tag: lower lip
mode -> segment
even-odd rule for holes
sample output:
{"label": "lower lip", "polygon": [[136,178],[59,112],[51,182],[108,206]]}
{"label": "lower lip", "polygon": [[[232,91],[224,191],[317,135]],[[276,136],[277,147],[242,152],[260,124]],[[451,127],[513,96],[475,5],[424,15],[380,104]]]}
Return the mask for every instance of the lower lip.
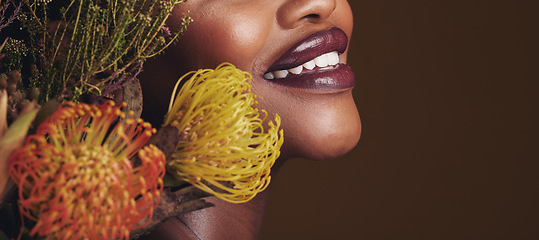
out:
{"label": "lower lip", "polygon": [[282,79],[278,79],[268,80],[277,84],[289,87],[298,88],[318,90],[345,90],[353,88],[355,84],[355,77],[350,67],[345,64],[337,64],[339,65],[322,68],[315,71],[303,73],[297,75],[288,73],[288,76]]}

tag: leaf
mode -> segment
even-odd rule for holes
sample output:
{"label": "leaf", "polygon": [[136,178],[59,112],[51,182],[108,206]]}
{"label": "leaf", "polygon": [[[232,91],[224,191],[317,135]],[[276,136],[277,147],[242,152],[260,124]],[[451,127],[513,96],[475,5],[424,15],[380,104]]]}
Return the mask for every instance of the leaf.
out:
{"label": "leaf", "polygon": [[142,92],[140,84],[138,79],[134,77],[134,79],[130,81],[124,86],[123,91],[123,101],[127,103],[127,109],[125,110],[130,110],[134,111],[136,119],[137,117],[138,119],[141,115],[142,109]]}
{"label": "leaf", "polygon": [[0,140],[0,205],[2,201],[10,188],[11,187],[7,187],[9,182],[8,167],[8,160],[11,153],[21,146],[26,136],[28,130],[38,111],[39,110],[35,109],[29,111],[22,115],[14,121],[5,133]]}
{"label": "leaf", "polygon": [[177,179],[169,174],[165,174],[164,179],[163,177],[164,187],[177,187],[182,185],[186,183],[187,182],[183,181]]}
{"label": "leaf", "polygon": [[34,124],[35,126],[39,126],[42,123],[51,115],[57,110],[61,103],[57,100],[54,99],[47,101],[41,108],[37,114],[37,116],[35,118]]}
{"label": "leaf", "polygon": [[38,110],[34,109],[35,110],[30,111],[16,119],[10,126],[7,131],[4,135],[0,140],[0,149],[4,149],[4,145],[10,145],[17,141],[22,141],[26,135],[27,132],[34,119],[37,114]]}

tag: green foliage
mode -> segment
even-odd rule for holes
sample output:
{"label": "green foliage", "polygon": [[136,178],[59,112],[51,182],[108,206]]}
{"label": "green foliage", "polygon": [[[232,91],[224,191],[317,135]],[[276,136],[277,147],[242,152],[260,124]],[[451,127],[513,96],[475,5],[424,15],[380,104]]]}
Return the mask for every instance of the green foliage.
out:
{"label": "green foliage", "polygon": [[[172,13],[173,8],[185,0],[80,0],[62,1],[24,0],[24,5],[17,18],[21,27],[27,35],[24,41],[30,64],[30,73],[25,88],[40,87],[40,103],[53,99],[77,101],[82,94],[100,95],[108,89],[118,88],[134,77],[141,67],[144,61],[160,53],[178,38],[192,19],[184,17],[182,26],[171,34],[165,23]],[[21,64],[9,56],[9,68],[4,67],[3,71],[15,70]],[[1,52],[7,54],[24,54],[14,52],[5,47]]]}
{"label": "green foliage", "polygon": [[6,61],[5,68],[7,69],[6,73],[7,72],[14,70],[20,70],[22,67],[22,59],[27,56],[28,52],[28,50],[23,42],[19,40],[10,38],[6,38],[4,42],[2,50],[4,50],[1,52],[5,52],[5,56],[4,57],[10,61]]}

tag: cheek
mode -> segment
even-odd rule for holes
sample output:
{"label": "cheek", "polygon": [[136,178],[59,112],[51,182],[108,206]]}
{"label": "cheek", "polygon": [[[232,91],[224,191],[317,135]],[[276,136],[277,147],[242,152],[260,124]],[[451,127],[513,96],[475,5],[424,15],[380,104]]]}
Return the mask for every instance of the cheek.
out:
{"label": "cheek", "polygon": [[205,13],[203,7],[199,13],[194,13],[190,14],[194,21],[189,25],[185,35],[181,37],[179,43],[175,47],[180,54],[188,57],[189,64],[197,68],[213,68],[224,62],[229,62],[243,70],[250,71],[257,55],[266,43],[271,28],[267,24],[272,22],[263,16],[253,17],[244,13],[256,13],[256,11],[249,11],[235,12],[223,10],[215,14],[213,9],[208,9]]}
{"label": "cheek", "polygon": [[339,0],[339,2],[337,5],[337,9],[335,9],[336,14],[333,15],[334,21],[338,26],[346,32],[348,36],[351,36],[352,31],[353,27],[353,15],[352,10],[350,6],[346,0]]}

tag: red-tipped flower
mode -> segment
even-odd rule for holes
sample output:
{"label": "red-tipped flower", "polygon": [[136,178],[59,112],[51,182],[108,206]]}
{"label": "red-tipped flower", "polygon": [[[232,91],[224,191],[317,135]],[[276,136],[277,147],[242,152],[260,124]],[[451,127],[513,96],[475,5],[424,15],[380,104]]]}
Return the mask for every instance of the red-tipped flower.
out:
{"label": "red-tipped flower", "polygon": [[[10,175],[19,187],[20,209],[23,215],[37,222],[29,233],[51,239],[127,239],[131,230],[142,227],[151,219],[154,207],[158,204],[163,186],[162,178],[165,171],[165,157],[159,149],[152,145],[141,148],[155,131],[150,124],[134,118],[131,113],[126,117],[119,106],[110,101],[100,106],[66,102],[38,128],[36,134],[28,137],[25,145],[10,157]],[[138,152],[141,164],[135,167],[130,160]]]}

